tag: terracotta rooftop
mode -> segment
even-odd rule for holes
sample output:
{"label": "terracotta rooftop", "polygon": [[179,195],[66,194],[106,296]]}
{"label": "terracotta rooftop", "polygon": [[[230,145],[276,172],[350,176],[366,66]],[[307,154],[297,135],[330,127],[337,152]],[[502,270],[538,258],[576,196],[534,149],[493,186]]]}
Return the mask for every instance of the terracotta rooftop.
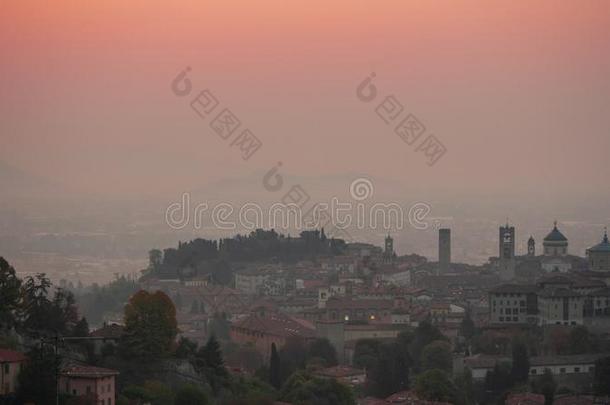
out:
{"label": "terracotta rooftop", "polygon": [[506,405],[544,405],[545,401],[544,395],[531,393],[520,393],[514,394],[508,396],[507,400],[505,402]]}
{"label": "terracotta rooftop", "polygon": [[447,402],[443,402],[429,401],[421,399],[417,396],[415,392],[411,391],[403,391],[394,394],[385,399],[388,404],[409,405],[452,405]]}
{"label": "terracotta rooftop", "polygon": [[120,373],[118,371],[114,370],[84,365],[72,365],[62,369],[61,374],[62,376],[80,378],[98,378],[114,376],[118,375]]}
{"label": "terracotta rooftop", "polygon": [[323,369],[316,371],[316,374],[322,376],[327,377],[342,378],[354,376],[361,375],[365,374],[365,370],[355,368],[347,366],[336,366],[332,367]]}
{"label": "terracotta rooftop", "polygon": [[0,363],[13,362],[20,362],[25,360],[28,358],[23,353],[11,350],[5,349],[0,349]]}
{"label": "terracotta rooftop", "polygon": [[90,333],[90,337],[101,337],[115,339],[119,339],[124,333],[124,326],[116,324],[112,324],[108,325],[105,325],[101,328],[95,330]]}
{"label": "terracotta rooftop", "polygon": [[315,334],[315,327],[308,322],[304,320],[297,319],[280,312],[267,313],[263,316],[252,314],[236,322],[232,327],[235,329],[243,329],[278,336],[289,337],[293,336],[308,337],[313,337]]}

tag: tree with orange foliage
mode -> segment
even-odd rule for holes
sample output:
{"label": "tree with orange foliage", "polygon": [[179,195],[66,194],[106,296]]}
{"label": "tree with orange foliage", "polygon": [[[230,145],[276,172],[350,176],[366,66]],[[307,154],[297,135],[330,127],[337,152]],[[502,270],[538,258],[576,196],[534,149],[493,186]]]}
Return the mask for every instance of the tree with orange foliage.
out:
{"label": "tree with orange foliage", "polygon": [[125,333],[120,344],[121,356],[128,358],[138,358],[154,360],[168,355],[171,351],[178,331],[176,317],[176,310],[171,300],[165,293],[158,291],[152,293],[142,290],[132,296],[125,308],[124,316],[125,326]]}

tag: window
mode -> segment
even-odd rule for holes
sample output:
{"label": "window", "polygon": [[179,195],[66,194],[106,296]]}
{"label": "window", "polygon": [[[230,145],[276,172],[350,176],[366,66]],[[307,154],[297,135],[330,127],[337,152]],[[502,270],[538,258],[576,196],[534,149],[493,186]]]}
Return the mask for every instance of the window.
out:
{"label": "window", "polygon": [[4,368],[5,375],[6,373],[7,375],[10,371],[10,365],[9,363],[5,363]]}
{"label": "window", "polygon": [[564,368],[560,368],[560,373],[566,373],[566,369]]}
{"label": "window", "polygon": [[575,367],[574,370],[575,373],[579,373],[580,371],[580,367]]}
{"label": "window", "polygon": [[537,373],[537,369],[533,368],[532,370],[531,368],[531,373],[532,375],[536,375]]}

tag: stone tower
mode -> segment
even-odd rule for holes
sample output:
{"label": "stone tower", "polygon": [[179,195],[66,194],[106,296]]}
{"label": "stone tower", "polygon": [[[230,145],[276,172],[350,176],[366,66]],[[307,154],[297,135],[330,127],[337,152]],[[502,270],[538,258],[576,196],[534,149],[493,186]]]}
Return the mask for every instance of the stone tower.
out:
{"label": "stone tower", "polygon": [[439,265],[439,274],[447,273],[450,267],[451,259],[451,230],[447,228],[440,228],[439,231],[439,242],[438,247],[439,251],[438,255]]}
{"label": "stone tower", "polygon": [[528,250],[527,252],[528,256],[533,257],[535,256],[535,241],[533,237],[531,235],[528,241]]}
{"label": "stone tower", "polygon": [[386,263],[392,263],[394,260],[396,256],[395,255],[393,244],[393,238],[388,234],[386,238],[385,239],[385,244],[383,256],[383,262]]}
{"label": "stone tower", "polygon": [[499,229],[499,272],[500,278],[504,281],[512,280],[515,276],[515,228],[507,223],[506,226],[501,226]]}

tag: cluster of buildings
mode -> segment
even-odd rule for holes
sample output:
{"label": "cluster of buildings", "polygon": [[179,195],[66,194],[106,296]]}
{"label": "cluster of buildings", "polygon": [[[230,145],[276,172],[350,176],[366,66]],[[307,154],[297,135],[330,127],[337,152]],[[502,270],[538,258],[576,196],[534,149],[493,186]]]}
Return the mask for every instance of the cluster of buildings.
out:
{"label": "cluster of buildings", "polygon": [[[392,236],[386,236],[383,247],[360,243],[348,244],[343,255],[322,255],[294,263],[233,263],[233,282],[230,286],[213,284],[208,276],[203,274],[184,279],[150,278],[140,283],[143,289],[165,291],[173,300],[177,310],[178,326],[182,335],[201,344],[210,336],[212,329],[225,328],[226,337],[239,344],[254,348],[267,359],[273,343],[280,348],[293,338],[306,342],[318,338],[327,338],[336,349],[341,366],[320,371],[322,378],[337,378],[356,385],[366,380],[366,373],[351,367],[356,341],[366,338],[390,341],[407,329],[417,327],[423,320],[429,320],[457,346],[461,340],[460,329],[463,320],[468,316],[478,328],[498,331],[533,328],[585,326],[601,336],[610,336],[610,245],[606,232],[599,243],[586,250],[585,258],[569,254],[568,240],[556,223],[543,241],[541,254],[537,254],[536,241],[530,236],[526,254],[517,255],[515,251],[515,227],[508,224],[499,227],[498,255],[481,267],[451,262],[451,229],[440,229],[438,233],[438,262],[432,262],[419,255],[396,255]],[[108,405],[113,404],[115,371],[83,366],[62,371],[61,388],[63,392],[81,394],[94,393]],[[555,374],[590,379],[597,355],[552,357],[546,356],[532,357],[530,375],[535,377],[549,367]],[[454,370],[470,368],[475,379],[482,379],[502,357],[454,355]],[[24,360],[0,351],[2,393],[13,391],[16,366]],[[118,342],[122,333],[121,325],[109,323],[91,333],[92,337],[103,338],[105,344]],[[377,403],[417,403],[408,391]],[[241,363],[228,366],[243,368]]]}
{"label": "cluster of buildings", "polygon": [[[59,394],[65,394],[76,397],[82,397],[94,399],[98,405],[114,405],[116,398],[116,378],[119,373],[118,371],[86,365],[80,365],[65,363],[59,373],[58,390]],[[28,359],[22,352],[4,349],[0,349],[0,400],[13,397],[17,391],[19,382],[19,374],[25,366]]]}

